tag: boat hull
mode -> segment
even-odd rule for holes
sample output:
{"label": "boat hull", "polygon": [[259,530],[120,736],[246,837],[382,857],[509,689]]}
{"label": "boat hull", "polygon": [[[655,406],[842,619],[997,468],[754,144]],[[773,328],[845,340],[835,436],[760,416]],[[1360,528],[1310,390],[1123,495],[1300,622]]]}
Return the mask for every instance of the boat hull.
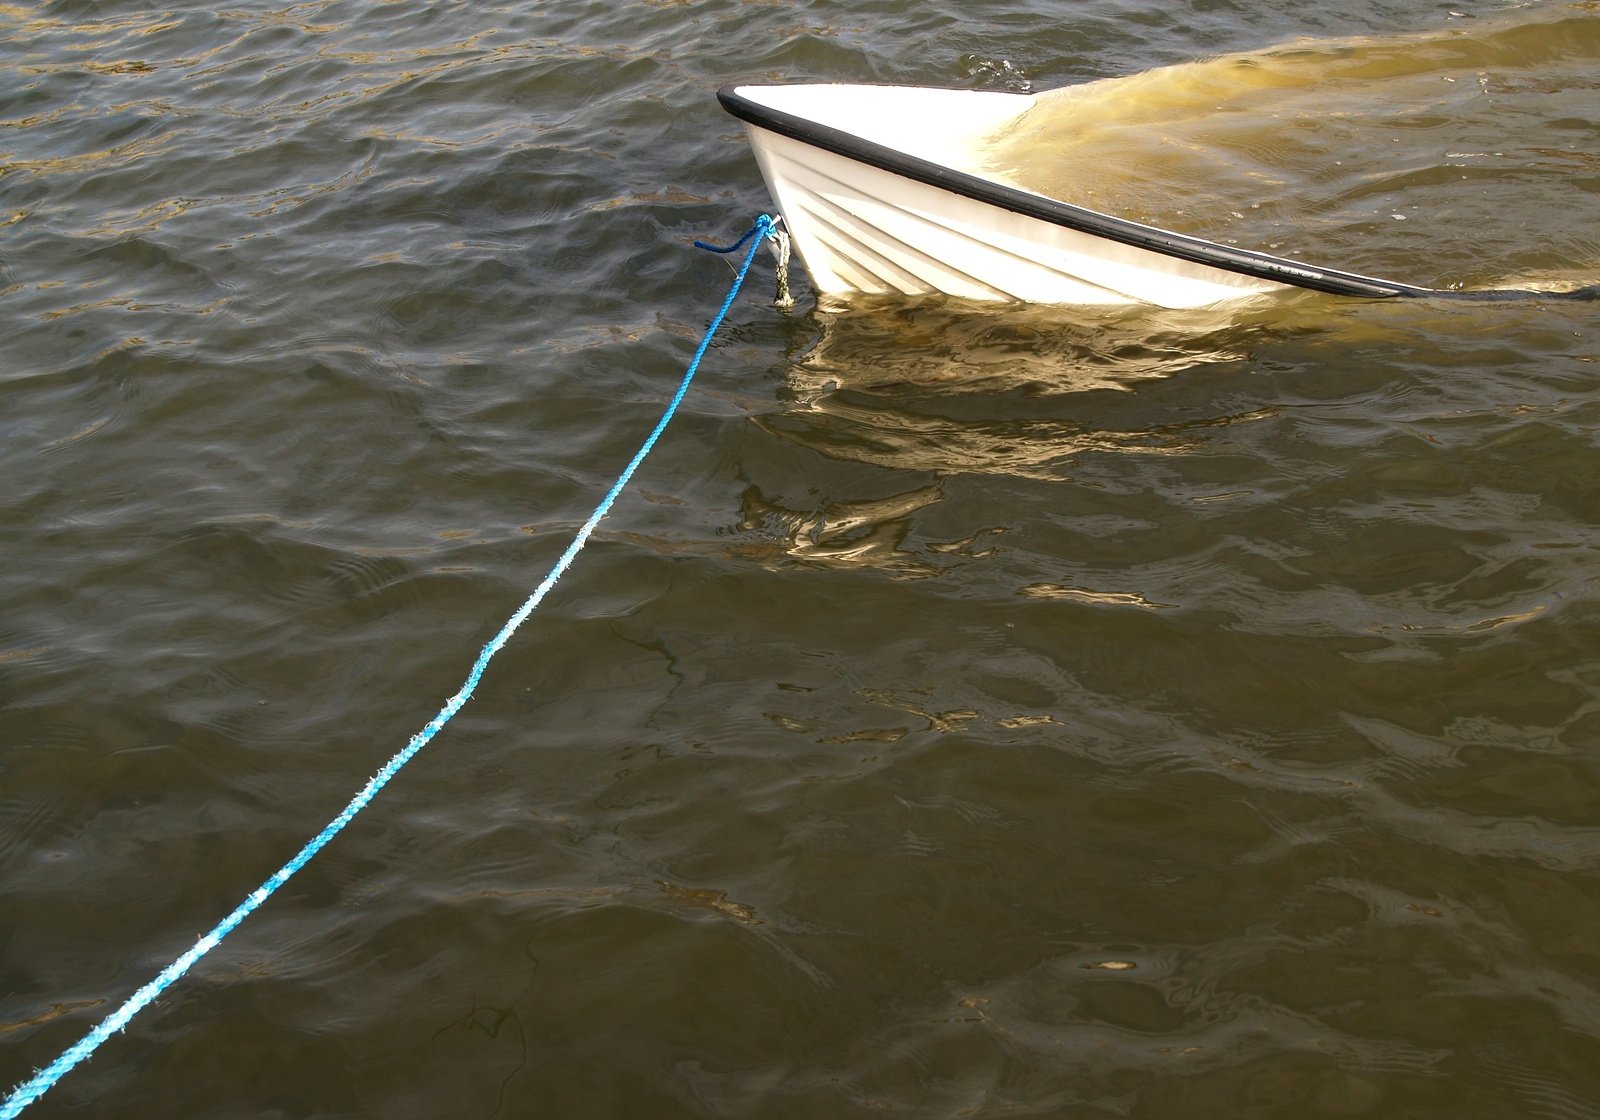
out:
{"label": "boat hull", "polygon": [[1138,304],[1187,309],[1297,288],[1370,297],[1426,294],[1427,289],[1312,265],[1135,223],[1027,191],[982,172],[975,152],[982,137],[1028,110],[1030,96],[989,92],[821,83],[726,87],[718,93],[724,108],[743,121],[761,172],[816,288],[823,293],[942,294],[969,299],[1098,305]]}
{"label": "boat hull", "polygon": [[747,124],[750,141],[767,184],[815,287],[822,293],[943,294],[969,299],[1098,305],[1143,304],[1183,309],[1285,289],[1286,285],[1172,257],[1057,225],[924,183]]}

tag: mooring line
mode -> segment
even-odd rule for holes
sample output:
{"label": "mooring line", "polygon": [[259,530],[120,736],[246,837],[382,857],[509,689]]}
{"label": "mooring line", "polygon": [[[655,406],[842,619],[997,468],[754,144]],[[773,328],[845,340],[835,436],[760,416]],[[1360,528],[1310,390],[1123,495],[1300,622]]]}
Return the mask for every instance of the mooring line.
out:
{"label": "mooring line", "polygon": [[12,1120],[101,1045],[184,974],[308,862],[395,776],[469,700],[490,660],[561,578],[666,428],[681,403],[714,336],[737,297],[759,246],[773,234],[775,220],[764,213],[735,245],[723,249],[696,241],[696,246],[730,254],[749,240],[749,247],[722,304],[711,321],[662,417],[542,582],[480,652],[463,685],[419,732],[381,768],[335,817],[293,857],[191,947],[47,1067],[16,1087],[0,1107],[0,1120]]}

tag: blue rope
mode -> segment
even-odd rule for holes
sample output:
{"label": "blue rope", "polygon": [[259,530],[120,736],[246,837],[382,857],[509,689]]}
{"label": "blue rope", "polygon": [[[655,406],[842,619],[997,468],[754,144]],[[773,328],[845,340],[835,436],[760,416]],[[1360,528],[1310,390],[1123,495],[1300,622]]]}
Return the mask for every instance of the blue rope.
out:
{"label": "blue rope", "polygon": [[775,220],[765,215],[761,215],[766,219],[766,229],[761,229],[762,224],[760,219],[742,236],[733,244],[722,248],[700,240],[693,241],[695,247],[719,254],[730,254],[736,251],[760,231],[762,239],[771,234],[776,224]]}
{"label": "blue rope", "polygon": [[775,219],[763,214],[733,248],[754,239],[719,310],[711,321],[690,362],[678,388],[655,427],[542,582],[481,651],[461,688],[419,732],[373,776],[332,821],[293,857],[191,947],[54,1062],[17,1087],[0,1108],[0,1120],[11,1120],[112,1035],[122,1030],[136,1013],[156,999],[308,862],[400,771],[468,701],[489,662],[562,576],[666,428],[684,398],[713,337],[734,302],[762,240],[772,233]]}

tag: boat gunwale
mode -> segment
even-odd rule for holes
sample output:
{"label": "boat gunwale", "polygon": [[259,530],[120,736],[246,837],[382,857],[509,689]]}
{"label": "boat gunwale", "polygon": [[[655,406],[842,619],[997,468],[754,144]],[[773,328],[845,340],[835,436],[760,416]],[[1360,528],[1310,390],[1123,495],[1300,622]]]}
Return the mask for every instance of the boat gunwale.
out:
{"label": "boat gunwale", "polygon": [[1434,290],[1335,269],[1324,268],[1254,250],[1244,249],[1147,225],[1030,192],[918,157],[838,128],[768,106],[738,92],[744,88],[781,88],[799,85],[910,88],[887,83],[745,82],[726,85],[717,91],[718,101],[728,113],[741,121],[895,175],[921,182],[1019,215],[1174,258],[1264,280],[1330,294],[1382,298],[1439,294]]}

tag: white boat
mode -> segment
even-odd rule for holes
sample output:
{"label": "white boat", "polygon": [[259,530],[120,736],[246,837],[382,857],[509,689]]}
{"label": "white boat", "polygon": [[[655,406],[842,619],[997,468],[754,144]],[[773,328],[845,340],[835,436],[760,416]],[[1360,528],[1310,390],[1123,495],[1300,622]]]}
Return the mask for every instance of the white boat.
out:
{"label": "white boat", "polygon": [[1028,191],[984,169],[977,153],[984,137],[995,136],[1050,93],[1030,94],[885,85],[805,83],[731,85],[717,94],[724,109],[743,122],[763,177],[818,293],[944,294],[968,299],[1092,305],[1143,304],[1182,309],[1294,289],[1373,298],[1422,296],[1479,299],[1513,296],[1596,296],[1595,287],[1575,292],[1493,292],[1432,289],[1310,264],[1146,225]]}

